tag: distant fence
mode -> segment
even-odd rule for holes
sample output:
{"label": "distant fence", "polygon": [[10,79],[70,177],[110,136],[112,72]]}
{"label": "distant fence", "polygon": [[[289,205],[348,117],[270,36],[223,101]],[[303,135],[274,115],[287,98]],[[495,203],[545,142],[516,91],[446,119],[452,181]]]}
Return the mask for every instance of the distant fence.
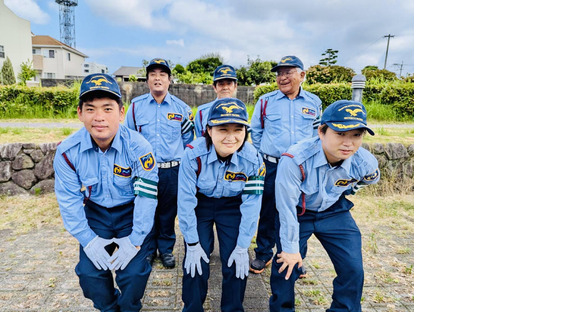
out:
{"label": "distant fence", "polygon": [[[53,165],[57,143],[32,144],[28,143],[11,143],[0,145],[0,195],[39,194],[54,191],[54,174]],[[405,146],[400,143],[374,143],[370,145],[363,143],[363,147],[372,152],[378,160],[381,171],[381,183],[387,183],[388,189],[405,193],[413,192],[414,170],[414,145]]]}

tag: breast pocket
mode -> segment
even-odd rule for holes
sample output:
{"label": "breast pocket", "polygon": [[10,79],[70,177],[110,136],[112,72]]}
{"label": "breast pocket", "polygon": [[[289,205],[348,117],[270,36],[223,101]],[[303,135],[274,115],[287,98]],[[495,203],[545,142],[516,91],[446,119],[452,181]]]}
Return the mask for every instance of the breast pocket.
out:
{"label": "breast pocket", "polygon": [[205,195],[211,194],[215,188],[216,184],[216,181],[207,179],[200,178],[197,182],[197,187],[199,188],[199,192],[200,192]]}
{"label": "breast pocket", "polygon": [[126,177],[115,175],[113,177],[113,183],[121,195],[132,195],[133,193],[133,180],[130,176]]}
{"label": "breast pocket", "polygon": [[181,121],[175,120],[167,120],[167,128],[169,133],[165,134],[167,138],[171,139],[172,141],[181,139]]}
{"label": "breast pocket", "polygon": [[154,134],[155,130],[154,128],[154,124],[152,124],[148,121],[141,121],[143,122],[138,122],[136,126],[136,131],[140,132],[143,136],[148,137],[153,134]]}
{"label": "breast pocket", "polygon": [[313,136],[313,125],[316,117],[311,115],[305,114],[303,113],[299,119],[299,125],[300,132],[303,136],[304,138],[308,138]]}
{"label": "breast pocket", "polygon": [[270,133],[274,136],[276,136],[280,134],[282,130],[281,125],[280,126],[282,115],[280,114],[267,114],[265,119],[265,123],[264,128],[266,128],[268,133]]}

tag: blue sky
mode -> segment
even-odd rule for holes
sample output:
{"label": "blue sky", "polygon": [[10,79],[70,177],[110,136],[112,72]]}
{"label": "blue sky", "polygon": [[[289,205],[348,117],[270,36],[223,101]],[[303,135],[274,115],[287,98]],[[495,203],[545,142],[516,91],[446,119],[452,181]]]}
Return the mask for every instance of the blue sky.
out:
{"label": "blue sky", "polygon": [[[414,1],[384,0],[343,1],[339,0],[298,0],[290,2],[217,0],[213,1],[189,0],[81,0],[75,9],[76,31],[76,48],[90,57],[86,61],[108,65],[111,74],[121,66],[141,66],[143,59],[162,57],[184,65],[197,58],[209,53],[219,53],[227,63],[237,67],[247,64],[247,58],[278,61],[283,55],[295,55],[301,58],[306,67],[318,64],[322,53],[328,48],[339,50],[337,65],[350,67],[358,73],[365,65],[374,65],[383,68],[387,41],[383,36],[389,34],[396,35],[390,41],[386,68],[399,74],[401,68],[393,64],[403,64],[402,74],[414,73]],[[58,5],[52,0],[5,0],[5,4],[15,13],[31,22],[31,31],[38,35],[48,35],[60,40],[59,17]]]}

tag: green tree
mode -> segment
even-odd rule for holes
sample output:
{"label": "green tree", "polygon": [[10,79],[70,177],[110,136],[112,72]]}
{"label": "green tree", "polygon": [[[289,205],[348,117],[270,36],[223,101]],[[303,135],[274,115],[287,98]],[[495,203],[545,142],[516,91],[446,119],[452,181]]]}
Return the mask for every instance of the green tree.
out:
{"label": "green tree", "polygon": [[1,83],[5,85],[11,85],[16,83],[16,80],[13,67],[9,57],[7,57],[3,64],[2,68],[0,72],[1,79]]}
{"label": "green tree", "polygon": [[215,53],[211,53],[202,56],[199,58],[191,62],[186,66],[186,70],[192,73],[199,73],[201,74],[206,73],[213,74],[213,71],[219,66],[223,64],[223,58],[219,54]]}
{"label": "green tree", "polygon": [[278,63],[273,61],[263,61],[258,57],[253,61],[248,55],[247,63],[247,67],[243,66],[236,70],[239,85],[243,85],[247,86],[254,85],[258,85],[264,83],[268,83],[275,82],[277,76],[270,70]]}
{"label": "green tree", "polygon": [[322,53],[323,58],[319,61],[319,65],[326,66],[328,66],[333,65],[337,63],[337,53],[339,52],[338,50],[334,50],[329,48],[329,49],[326,50],[326,52]]}
{"label": "green tree", "polygon": [[180,64],[178,64],[174,67],[173,71],[176,73],[174,74],[183,74],[185,72],[185,68]]}
{"label": "green tree", "polygon": [[18,76],[21,85],[26,85],[26,81],[27,81],[37,76],[37,72],[33,69],[33,66],[32,61],[29,60],[22,63],[21,62],[20,68],[21,70],[19,75]]}

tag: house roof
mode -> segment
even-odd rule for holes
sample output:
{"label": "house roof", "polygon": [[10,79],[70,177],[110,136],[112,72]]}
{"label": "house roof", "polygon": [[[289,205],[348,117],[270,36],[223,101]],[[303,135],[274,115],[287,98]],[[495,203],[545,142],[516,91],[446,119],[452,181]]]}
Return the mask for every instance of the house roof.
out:
{"label": "house roof", "polygon": [[32,36],[32,46],[53,46],[62,47],[66,49],[70,50],[75,53],[86,58],[88,58],[88,56],[77,50],[76,49],[69,46],[62,42],[47,35],[36,35]]}
{"label": "house roof", "polygon": [[136,67],[126,66],[122,66],[113,73],[113,76],[120,76],[124,77],[132,75],[134,75],[137,77],[141,76],[143,75],[139,75],[138,71],[142,69],[142,67]]}

